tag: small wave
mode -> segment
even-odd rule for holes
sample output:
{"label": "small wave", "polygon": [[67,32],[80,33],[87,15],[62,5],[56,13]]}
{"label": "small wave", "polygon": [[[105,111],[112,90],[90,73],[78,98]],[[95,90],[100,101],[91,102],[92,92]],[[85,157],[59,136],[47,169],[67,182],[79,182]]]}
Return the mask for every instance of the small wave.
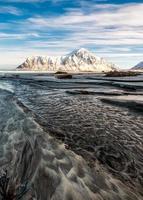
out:
{"label": "small wave", "polygon": [[0,82],[0,90],[4,90],[9,92],[14,93],[14,88],[13,87],[10,83],[4,82]]}

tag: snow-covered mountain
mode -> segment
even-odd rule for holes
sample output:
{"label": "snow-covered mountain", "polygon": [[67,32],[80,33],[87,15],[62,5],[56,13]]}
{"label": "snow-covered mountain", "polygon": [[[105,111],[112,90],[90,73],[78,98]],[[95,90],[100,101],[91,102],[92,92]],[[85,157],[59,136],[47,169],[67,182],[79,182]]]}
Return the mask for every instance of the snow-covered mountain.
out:
{"label": "snow-covered mountain", "polygon": [[143,61],[134,66],[131,70],[142,70],[143,72]]}
{"label": "snow-covered mountain", "polygon": [[93,53],[83,48],[76,50],[71,53],[66,55],[66,56],[53,57],[49,56],[36,56],[25,59],[27,60],[16,69],[21,70],[22,70],[37,71],[35,70],[42,71],[53,71],[51,72],[58,71],[77,72],[105,72],[109,71],[114,70],[116,69],[114,64],[108,62],[102,58],[98,57]]}

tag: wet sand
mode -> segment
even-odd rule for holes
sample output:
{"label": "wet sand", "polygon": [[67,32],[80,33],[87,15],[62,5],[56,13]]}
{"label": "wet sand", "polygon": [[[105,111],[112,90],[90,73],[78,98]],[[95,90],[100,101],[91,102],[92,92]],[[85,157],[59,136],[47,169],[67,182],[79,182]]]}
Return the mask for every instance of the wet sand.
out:
{"label": "wet sand", "polygon": [[[59,199],[73,199],[77,200],[84,199],[115,199],[132,199],[143,199],[143,195],[142,191],[143,185],[143,132],[143,115],[140,107],[132,109],[127,100],[131,94],[131,102],[142,101],[142,79],[132,88],[130,83],[130,88],[126,87],[127,82],[115,86],[115,82],[111,81],[98,80],[99,78],[91,77],[96,80],[90,80],[91,76],[75,76],[73,80],[57,80],[50,76],[30,76],[19,78],[5,78],[1,79],[0,87],[1,89],[0,93],[1,149],[0,151],[1,155],[0,165],[1,169],[8,168],[11,177],[14,177],[20,184],[26,181],[29,181],[29,190],[23,199]],[[118,102],[124,99],[124,106]],[[27,166],[25,170],[23,166]]]}

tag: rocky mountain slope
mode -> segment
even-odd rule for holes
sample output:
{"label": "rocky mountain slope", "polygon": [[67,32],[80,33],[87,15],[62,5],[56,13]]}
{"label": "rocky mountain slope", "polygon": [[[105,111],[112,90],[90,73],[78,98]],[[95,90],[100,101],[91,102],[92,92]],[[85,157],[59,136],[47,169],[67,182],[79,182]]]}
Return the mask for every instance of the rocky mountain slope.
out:
{"label": "rocky mountain slope", "polygon": [[115,69],[115,65],[111,63],[109,63],[105,60],[102,58],[98,57],[93,53],[83,48],[81,48],[65,56],[54,57],[48,56],[39,56],[31,57],[27,58],[25,62],[18,67],[17,70],[21,70],[36,71],[36,70],[41,71],[50,71],[55,72],[53,71],[58,71],[79,72],[99,72],[106,71],[104,72],[110,71]]}
{"label": "rocky mountain slope", "polygon": [[132,70],[143,70],[143,61],[139,63],[132,68]]}

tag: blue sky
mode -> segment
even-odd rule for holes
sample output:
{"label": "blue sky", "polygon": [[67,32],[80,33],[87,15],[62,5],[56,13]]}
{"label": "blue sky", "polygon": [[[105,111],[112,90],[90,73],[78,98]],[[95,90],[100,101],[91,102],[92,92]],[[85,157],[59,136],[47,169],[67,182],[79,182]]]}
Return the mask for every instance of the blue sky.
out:
{"label": "blue sky", "polygon": [[124,0],[47,0],[0,0],[0,69],[11,69],[22,63],[26,57],[36,55],[63,55],[75,49],[83,47],[93,51],[97,55],[105,58],[123,68],[132,67],[143,59],[143,1]]}

